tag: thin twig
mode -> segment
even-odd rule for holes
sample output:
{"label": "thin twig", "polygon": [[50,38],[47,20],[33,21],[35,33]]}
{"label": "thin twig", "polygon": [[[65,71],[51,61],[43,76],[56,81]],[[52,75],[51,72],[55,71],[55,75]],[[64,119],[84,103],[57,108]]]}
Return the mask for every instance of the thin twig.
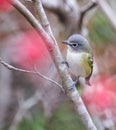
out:
{"label": "thin twig", "polygon": [[41,74],[41,77],[55,84],[59,87],[62,88],[63,92],[64,91],[61,85],[55,81],[45,76],[38,71],[36,66],[36,64],[34,68],[36,73],[39,77]]}
{"label": "thin twig", "polygon": [[0,58],[0,63],[6,67],[7,69],[12,70],[18,71],[26,73],[35,74],[38,76],[39,76],[44,79],[47,80],[52,83],[56,85],[61,88],[62,88],[63,92],[64,91],[61,85],[55,81],[49,78],[42,74],[37,70],[36,65],[35,67],[35,71],[32,71],[20,69],[13,66],[5,62]]}
{"label": "thin twig", "polygon": [[97,6],[97,4],[96,0],[93,0],[89,2],[86,6],[82,7],[82,9],[80,11],[80,17],[78,23],[78,25],[80,29],[81,30],[83,22],[83,20],[85,16],[86,13],[92,9]]}
{"label": "thin twig", "polygon": [[91,1],[85,6],[81,9],[81,13],[85,14],[86,12],[90,10],[96,6],[97,6],[97,4],[96,0],[93,0]]}
{"label": "thin twig", "polygon": [[7,69],[12,70],[23,72],[28,73],[36,74],[36,72],[27,70],[20,69],[13,66],[9,64],[2,60],[2,58],[0,58],[0,63],[7,68]]}

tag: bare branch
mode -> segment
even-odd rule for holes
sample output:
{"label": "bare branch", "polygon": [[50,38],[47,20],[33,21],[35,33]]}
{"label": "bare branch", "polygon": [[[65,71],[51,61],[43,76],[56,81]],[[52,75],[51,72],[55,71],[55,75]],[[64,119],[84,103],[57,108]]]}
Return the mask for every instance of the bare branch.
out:
{"label": "bare branch", "polygon": [[93,0],[91,1],[85,6],[81,9],[81,13],[86,14],[84,13],[88,13],[86,12],[89,11],[96,6],[97,6],[97,4],[96,0]]}
{"label": "bare branch", "polygon": [[22,72],[35,74],[35,72],[34,71],[30,71],[17,68],[7,63],[0,58],[0,63],[8,69],[11,70],[19,71]]}
{"label": "bare branch", "polygon": [[109,20],[111,24],[111,26],[114,27],[112,28],[116,30],[116,16],[112,9],[111,8],[107,3],[106,1],[102,0],[97,0],[97,2],[101,9],[107,17]]}
{"label": "bare branch", "polygon": [[35,10],[38,18],[43,26],[43,27],[50,36],[55,44],[57,43],[53,35],[49,22],[46,15],[45,16],[45,12],[43,8],[42,4],[40,0],[33,0]]}
{"label": "bare branch", "polygon": [[82,28],[83,20],[87,12],[91,10],[92,9],[97,6],[96,0],[93,0],[91,1],[85,6],[80,10],[80,17],[78,23],[78,25],[81,31]]}
{"label": "bare branch", "polygon": [[[41,0],[33,0],[34,6],[34,7],[38,20],[40,20],[40,22],[45,30],[47,31],[45,32],[49,32],[50,31],[51,32],[49,27],[49,23],[48,20],[45,19],[47,19],[44,11],[42,7],[42,5],[40,1]],[[43,18],[43,16],[44,16],[44,17]]]}
{"label": "bare branch", "polygon": [[64,90],[60,84],[53,80],[45,76],[38,71],[36,65],[35,67],[35,73],[39,76],[40,76],[45,79],[53,83],[59,87],[62,88],[63,92]]}
{"label": "bare branch", "polygon": [[41,25],[37,20],[32,14],[20,1],[16,0],[10,0],[10,3],[24,16],[31,25],[35,28],[38,33],[39,31],[39,35],[44,39],[42,40],[46,41],[46,45],[49,41],[49,46],[48,44],[49,48],[51,43],[52,44],[53,43],[51,39],[48,35],[44,30],[42,26]]}
{"label": "bare branch", "polygon": [[57,14],[57,13],[60,8],[57,7],[59,7],[58,4],[51,4],[51,2],[46,1],[42,0],[43,7],[49,11],[50,11]]}
{"label": "bare branch", "polygon": [[31,13],[20,1],[16,0],[12,0],[10,1],[13,6],[25,17],[26,17],[31,24],[34,28],[39,28],[39,31],[40,29],[42,33],[43,31],[43,30],[41,26],[41,25]]}
{"label": "bare branch", "polygon": [[43,4],[43,6],[46,10],[50,11],[55,14],[56,14],[56,15],[59,19],[59,21],[63,24],[66,29],[66,33],[67,35],[78,32],[77,24],[79,15],[79,9],[78,5],[77,0],[60,0],[52,3],[52,2],[42,0]]}
{"label": "bare branch", "polygon": [[[53,4],[50,2],[42,0],[43,6],[45,9],[57,15],[61,21],[64,21],[66,15],[65,14],[65,8],[64,1],[61,0],[59,3]],[[62,5],[62,6],[61,7],[61,5]]]}
{"label": "bare branch", "polygon": [[55,81],[49,78],[42,74],[37,70],[36,65],[35,67],[35,71],[32,71],[20,69],[13,66],[5,62],[0,58],[0,63],[6,67],[7,69],[12,70],[18,71],[26,73],[35,74],[48,81],[55,84],[56,85],[61,88],[62,88],[63,92],[64,91],[61,85]]}

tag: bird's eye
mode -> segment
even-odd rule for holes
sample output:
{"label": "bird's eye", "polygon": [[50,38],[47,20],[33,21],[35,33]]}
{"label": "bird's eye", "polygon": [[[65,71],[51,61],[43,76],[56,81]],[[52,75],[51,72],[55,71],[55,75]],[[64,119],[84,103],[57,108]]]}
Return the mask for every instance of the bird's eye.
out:
{"label": "bird's eye", "polygon": [[75,43],[71,45],[74,47],[77,47],[78,45],[79,44]]}

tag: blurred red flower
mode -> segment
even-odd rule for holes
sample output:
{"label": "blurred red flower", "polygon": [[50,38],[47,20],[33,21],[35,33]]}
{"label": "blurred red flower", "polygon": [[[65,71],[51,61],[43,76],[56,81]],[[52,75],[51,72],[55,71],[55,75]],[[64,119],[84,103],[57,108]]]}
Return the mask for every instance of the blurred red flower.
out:
{"label": "blurred red flower", "polygon": [[45,67],[45,65],[47,65],[50,60],[50,56],[48,51],[43,40],[42,39],[35,31],[27,31],[29,32],[25,32],[22,36],[22,33],[19,38],[15,39],[17,40],[15,45],[12,49],[12,59],[13,63],[17,64],[17,65],[27,69],[27,68],[30,69],[28,68],[33,68],[35,64],[39,64],[39,68],[41,68],[41,69]]}
{"label": "blurred red flower", "polygon": [[89,88],[85,88],[82,95],[83,98],[85,103],[90,110],[91,111],[97,112],[100,111],[104,111],[105,109],[109,109],[116,108],[116,102],[115,98],[116,88],[113,87],[116,87],[116,76],[112,76],[114,77],[101,77],[97,78],[93,81],[93,85]]}
{"label": "blurred red flower", "polygon": [[8,2],[8,0],[0,0],[0,11],[5,11],[11,8],[11,6]]}

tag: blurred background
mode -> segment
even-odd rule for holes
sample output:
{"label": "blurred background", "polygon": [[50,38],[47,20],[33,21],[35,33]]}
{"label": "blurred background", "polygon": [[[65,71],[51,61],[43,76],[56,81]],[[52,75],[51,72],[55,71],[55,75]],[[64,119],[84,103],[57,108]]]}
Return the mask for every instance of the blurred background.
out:
{"label": "blurred background", "polygon": [[[74,33],[80,33],[84,35],[90,42],[92,49],[94,57],[94,71],[92,76],[91,81],[92,86],[83,87],[80,82],[78,89],[89,112],[95,124],[99,130],[116,130],[116,69],[116,27],[112,23],[116,18],[116,8],[116,0],[102,0],[107,4],[104,4],[98,0],[98,4],[94,3],[96,1],[84,0],[54,0],[52,1],[42,0],[44,7],[54,35],[57,41],[64,58],[65,58],[66,48],[61,42],[65,39],[70,35]],[[61,89],[54,84],[36,75],[30,74],[25,73],[17,71],[9,70],[0,64],[0,130],[69,130],[85,130],[85,129],[78,115],[75,114],[75,111],[71,102]],[[42,39],[31,26],[27,20],[12,6],[4,0],[0,0],[0,57],[7,63],[19,68],[27,70],[33,70],[36,64],[38,71],[61,84],[61,81],[57,73],[56,69],[47,49]],[[22,2],[33,14],[36,17],[33,4],[30,0],[24,1],[22,0]],[[85,15],[82,18],[82,12],[85,8],[92,5],[90,9],[86,11]],[[110,16],[115,16],[109,18],[106,13],[109,12]]]}

